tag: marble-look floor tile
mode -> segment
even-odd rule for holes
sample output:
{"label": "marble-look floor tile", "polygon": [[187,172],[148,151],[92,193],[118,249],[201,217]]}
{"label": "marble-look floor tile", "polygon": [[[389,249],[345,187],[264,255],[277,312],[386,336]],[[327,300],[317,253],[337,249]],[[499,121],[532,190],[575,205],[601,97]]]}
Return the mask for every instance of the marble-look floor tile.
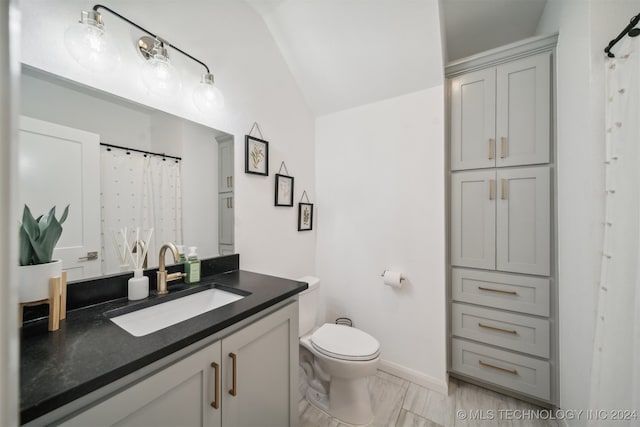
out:
{"label": "marble-look floor tile", "polygon": [[415,414],[404,409],[402,409],[395,427],[443,427],[443,426],[432,421]]}
{"label": "marble-look floor tile", "polygon": [[385,373],[379,371],[376,376],[369,377],[368,383],[372,406],[375,418],[372,426],[394,426],[398,418],[409,384],[409,382]]}
{"label": "marble-look floor tile", "polygon": [[498,393],[467,383],[459,382],[456,392],[455,427],[489,426],[512,427],[511,420],[500,417],[501,412],[510,409],[507,397]]}
{"label": "marble-look floor tile", "polygon": [[450,386],[450,394],[447,396],[412,383],[409,386],[403,405],[403,409],[427,419],[437,424],[444,426],[452,426],[455,424],[454,419],[454,413],[456,397],[455,390],[456,386],[453,382]]}
{"label": "marble-look floor tile", "polygon": [[299,427],[349,427],[346,425],[341,423],[336,419],[330,416],[321,410],[312,405],[305,399],[302,399],[299,404],[299,412],[300,416],[299,421]]}

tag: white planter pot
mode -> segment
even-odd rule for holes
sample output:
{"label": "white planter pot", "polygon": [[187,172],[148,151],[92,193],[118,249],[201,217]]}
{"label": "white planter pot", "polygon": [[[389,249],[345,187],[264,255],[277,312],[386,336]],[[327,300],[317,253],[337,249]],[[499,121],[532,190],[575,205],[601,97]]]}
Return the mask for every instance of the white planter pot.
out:
{"label": "white planter pot", "polygon": [[49,279],[55,277],[60,277],[62,273],[62,260],[54,260],[48,263],[36,265],[22,266],[18,266],[19,288],[19,302],[23,303],[27,302],[43,300],[49,298]]}

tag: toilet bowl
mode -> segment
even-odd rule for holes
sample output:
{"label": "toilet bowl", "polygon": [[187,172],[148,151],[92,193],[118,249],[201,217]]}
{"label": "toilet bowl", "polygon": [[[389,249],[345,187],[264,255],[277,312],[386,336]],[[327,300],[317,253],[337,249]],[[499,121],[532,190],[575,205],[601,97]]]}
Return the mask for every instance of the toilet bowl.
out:
{"label": "toilet bowl", "polygon": [[307,282],[310,288],[300,295],[300,362],[305,372],[309,386],[305,397],[312,404],[341,421],[354,425],[368,425],[374,420],[368,388],[368,377],[376,374],[380,359],[380,346],[377,340],[365,332],[352,327],[327,323],[315,328],[316,297],[319,280],[314,277],[307,276],[298,280]]}

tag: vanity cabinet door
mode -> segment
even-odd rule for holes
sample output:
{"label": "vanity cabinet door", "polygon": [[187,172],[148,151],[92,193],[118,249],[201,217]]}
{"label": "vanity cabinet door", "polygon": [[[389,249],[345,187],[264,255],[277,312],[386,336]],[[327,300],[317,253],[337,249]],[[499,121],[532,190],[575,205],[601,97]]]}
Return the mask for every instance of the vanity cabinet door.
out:
{"label": "vanity cabinet door", "polygon": [[495,269],[495,201],[496,194],[494,169],[485,171],[474,171],[453,173],[451,188],[451,265],[460,266],[488,269]]}
{"label": "vanity cabinet door", "polygon": [[457,170],[495,167],[495,109],[496,95],[495,91],[496,73],[495,67],[470,73],[454,78],[451,83],[451,170]]}
{"label": "vanity cabinet door", "polygon": [[220,354],[221,344],[219,341],[189,356],[132,386],[60,425],[65,426],[94,427],[118,425],[119,426],[141,427],[152,426],[157,427],[166,426],[221,427],[221,409],[212,408],[212,403],[215,399],[215,370],[211,363],[216,363],[220,370]]}
{"label": "vanity cabinet door", "polygon": [[252,426],[269,427],[298,426],[297,392],[298,370],[298,303],[293,303],[223,339],[222,344],[222,363],[223,369],[222,392],[222,426]]}

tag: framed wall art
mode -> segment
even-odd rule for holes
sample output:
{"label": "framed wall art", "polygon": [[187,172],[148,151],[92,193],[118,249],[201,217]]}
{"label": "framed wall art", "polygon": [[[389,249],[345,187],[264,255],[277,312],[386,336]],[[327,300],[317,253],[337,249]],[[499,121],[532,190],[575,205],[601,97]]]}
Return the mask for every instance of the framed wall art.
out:
{"label": "framed wall art", "polygon": [[304,203],[300,202],[298,212],[298,231],[309,231],[313,229],[313,209],[314,205],[310,203]]}
{"label": "framed wall art", "polygon": [[268,141],[254,137],[249,135],[245,135],[245,173],[268,176],[269,171],[268,167],[269,163],[269,152]]}
{"label": "framed wall art", "polygon": [[293,207],[294,182],[294,177],[280,174],[276,174],[275,187],[275,206],[282,206]]}

